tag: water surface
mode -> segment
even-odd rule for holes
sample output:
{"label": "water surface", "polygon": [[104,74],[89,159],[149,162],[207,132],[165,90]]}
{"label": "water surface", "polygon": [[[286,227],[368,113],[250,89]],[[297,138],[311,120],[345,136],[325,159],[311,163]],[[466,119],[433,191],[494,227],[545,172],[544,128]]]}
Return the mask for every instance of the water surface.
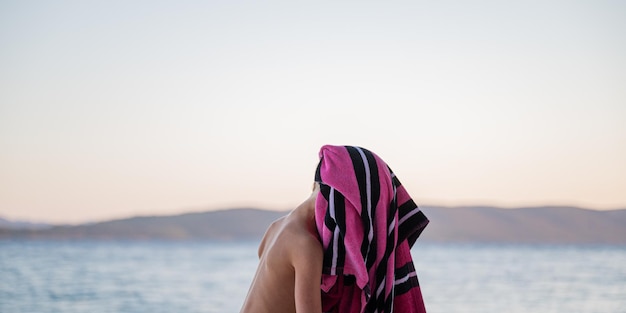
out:
{"label": "water surface", "polygon": [[[254,274],[257,263],[256,242],[217,243],[213,242],[106,242],[88,241],[66,242],[34,241],[0,241],[0,312],[227,312],[238,312]],[[626,247],[596,246],[456,245],[419,244],[412,250],[428,311],[445,313],[466,312],[626,312]]]}

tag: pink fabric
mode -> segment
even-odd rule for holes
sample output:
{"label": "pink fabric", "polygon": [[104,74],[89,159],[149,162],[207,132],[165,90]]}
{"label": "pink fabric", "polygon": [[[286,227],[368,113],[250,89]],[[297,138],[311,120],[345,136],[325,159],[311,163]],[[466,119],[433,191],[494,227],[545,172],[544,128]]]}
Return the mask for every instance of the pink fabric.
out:
{"label": "pink fabric", "polygon": [[411,247],[429,221],[418,208],[392,171],[382,159],[370,151],[359,147],[326,145],[320,149],[320,161],[315,178],[320,184],[320,195],[316,202],[316,224],[324,249],[324,265],[321,287],[323,292],[322,303],[324,312],[392,312],[421,313],[426,312],[410,252]]}
{"label": "pink fabric", "polygon": [[320,161],[316,174],[321,190],[316,202],[316,224],[324,249],[324,265],[321,285],[324,312],[425,312],[422,296],[410,253],[410,249],[428,221],[384,161],[372,152],[359,147],[326,145],[320,149]]}

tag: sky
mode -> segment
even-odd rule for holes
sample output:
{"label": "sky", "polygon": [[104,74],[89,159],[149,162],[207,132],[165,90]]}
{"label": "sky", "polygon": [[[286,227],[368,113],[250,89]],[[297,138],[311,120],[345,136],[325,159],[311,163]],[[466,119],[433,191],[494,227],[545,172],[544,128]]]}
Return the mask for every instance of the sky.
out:
{"label": "sky", "polygon": [[358,145],[374,151],[389,164],[419,205],[490,205],[510,208],[523,206],[568,205],[600,210],[626,208],[626,4],[622,1],[583,0],[473,1],[4,1],[0,1],[0,218],[54,223],[79,223],[142,215],[161,215],[240,207],[289,210],[308,197],[321,145]]}

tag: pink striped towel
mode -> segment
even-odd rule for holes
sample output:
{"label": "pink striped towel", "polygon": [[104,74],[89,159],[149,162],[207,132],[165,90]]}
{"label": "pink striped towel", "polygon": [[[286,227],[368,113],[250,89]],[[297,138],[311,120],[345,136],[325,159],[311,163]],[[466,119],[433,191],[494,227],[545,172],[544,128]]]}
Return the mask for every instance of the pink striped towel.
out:
{"label": "pink striped towel", "polygon": [[320,184],[320,195],[316,201],[316,224],[324,250],[322,289],[323,312],[381,312],[424,313],[425,309],[418,280],[410,253],[410,249],[429,221],[414,202],[386,163],[374,153],[359,147],[326,145],[320,149],[320,160],[315,177]]}

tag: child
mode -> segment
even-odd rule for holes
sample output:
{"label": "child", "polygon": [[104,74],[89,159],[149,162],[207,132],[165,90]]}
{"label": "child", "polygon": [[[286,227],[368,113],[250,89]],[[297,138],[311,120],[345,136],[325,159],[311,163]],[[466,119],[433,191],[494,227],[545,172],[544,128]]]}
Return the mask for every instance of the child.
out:
{"label": "child", "polygon": [[425,312],[422,296],[410,253],[410,249],[429,221],[413,201],[392,171],[382,159],[370,151],[359,147],[325,145],[320,150],[320,159],[315,176],[316,184],[312,195],[287,216],[279,220],[270,226],[260,246],[260,265],[241,312],[359,312],[386,312],[419,313]]}
{"label": "child", "polygon": [[292,312],[304,313],[313,312],[322,313],[320,283],[322,272],[322,263],[323,253],[315,225],[315,203],[319,190],[319,185],[315,183],[312,195],[286,216],[281,218],[270,225],[259,246],[259,265],[248,294],[240,313],[270,313]]}

